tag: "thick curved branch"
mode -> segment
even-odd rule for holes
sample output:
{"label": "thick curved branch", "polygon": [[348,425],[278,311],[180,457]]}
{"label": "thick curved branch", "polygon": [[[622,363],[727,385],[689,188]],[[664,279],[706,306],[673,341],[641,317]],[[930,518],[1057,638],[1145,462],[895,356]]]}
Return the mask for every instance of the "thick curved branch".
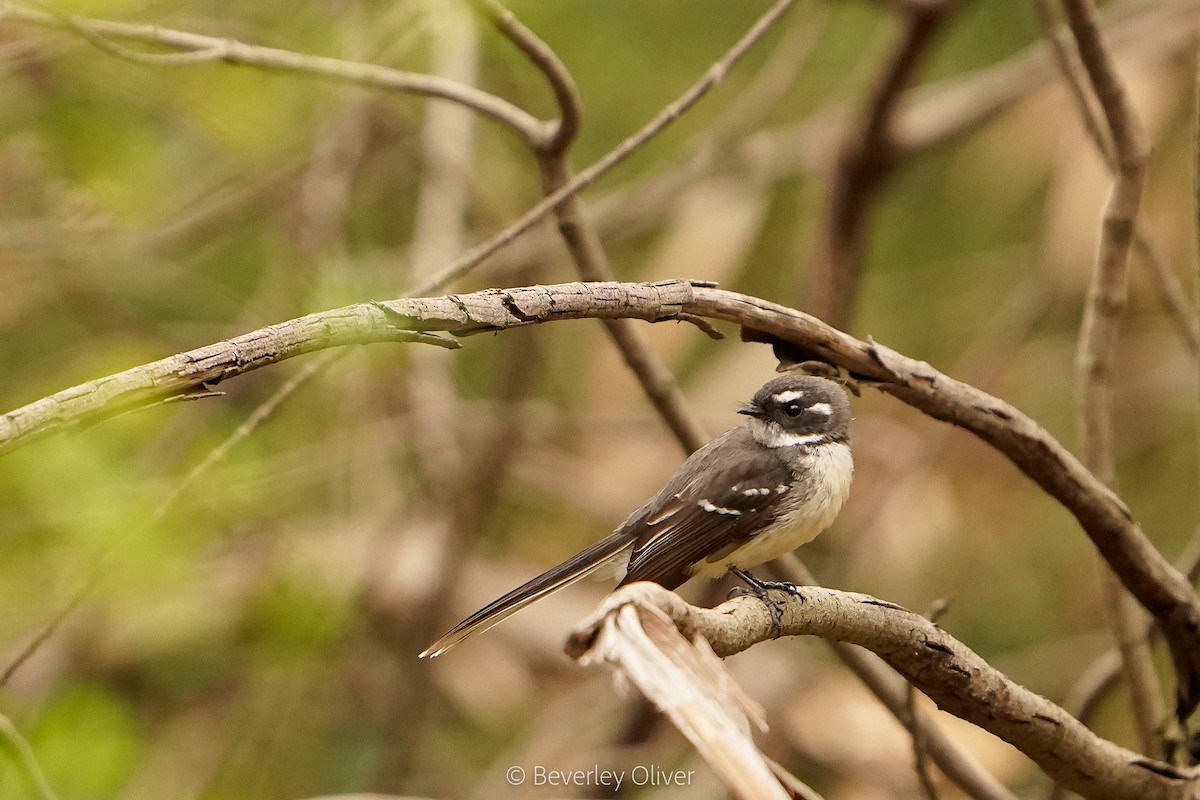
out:
{"label": "thick curved branch", "polygon": [[803,587],[803,600],[781,592],[771,595],[782,615],[777,625],[767,604],[757,598],[742,596],[713,609],[696,608],[657,584],[637,583],[617,590],[603,601],[593,616],[580,624],[568,639],[567,652],[577,658],[588,651],[603,620],[629,605],[656,608],[667,614],[687,638],[702,637],[719,656],[728,656],[782,635],[810,635],[853,644],[872,650],[944,710],[989,731],[1022,751],[1055,781],[1088,798],[1108,800],[1185,800],[1197,787],[1197,776],[1180,774],[1169,765],[1145,759],[1098,736],[1056,704],[1015,683],[961,643],[924,617],[870,596],[815,587]]}
{"label": "thick curved branch", "polygon": [[[830,640],[828,644],[835,656],[860,679],[863,683],[912,735],[915,744],[919,736],[928,755],[946,777],[958,786],[965,795],[973,800],[1016,800],[1015,795],[984,769],[973,756],[963,749],[932,720],[931,716],[910,706],[911,688],[895,672],[861,649],[842,642]],[[769,564],[776,577],[799,586],[817,585],[815,577],[793,552],[776,559]]]}
{"label": "thick curved branch", "polygon": [[1200,604],[1188,580],[1151,544],[1125,504],[1043,428],[1012,405],[882,345],[852,337],[807,314],[748,295],[717,289],[707,284],[677,280],[652,283],[573,283],[354,305],[299,318],[56,393],[0,417],[0,453],[64,427],[188,393],[215,382],[292,356],[334,346],[379,341],[430,341],[447,347],[448,342],[427,332],[442,331],[461,336],[565,319],[630,318],[656,322],[704,317],[735,323],[776,344],[777,351],[794,360],[819,359],[843,368],[932,417],[963,427],[997,449],[1071,512],[1123,584],[1158,621],[1175,656],[1180,682],[1195,681],[1200,671]]}

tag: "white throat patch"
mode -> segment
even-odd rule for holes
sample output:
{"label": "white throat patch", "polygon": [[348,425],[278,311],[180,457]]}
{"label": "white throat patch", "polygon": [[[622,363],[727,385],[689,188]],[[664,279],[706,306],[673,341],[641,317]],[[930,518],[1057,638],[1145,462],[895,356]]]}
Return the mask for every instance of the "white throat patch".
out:
{"label": "white throat patch", "polygon": [[752,434],[757,441],[764,446],[772,449],[776,448],[808,444],[813,444],[825,438],[827,434],[821,433],[798,434],[785,431],[776,423],[752,418],[751,423]]}

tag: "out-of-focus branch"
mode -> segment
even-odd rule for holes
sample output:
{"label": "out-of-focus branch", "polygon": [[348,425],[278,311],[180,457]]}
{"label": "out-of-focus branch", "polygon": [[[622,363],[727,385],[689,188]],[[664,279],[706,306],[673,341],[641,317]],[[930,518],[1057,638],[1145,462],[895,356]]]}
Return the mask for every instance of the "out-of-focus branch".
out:
{"label": "out-of-focus branch", "polygon": [[[1116,151],[1110,134],[1104,124],[1094,96],[1087,88],[1087,79],[1068,31],[1057,23],[1049,0],[1035,0],[1035,7],[1055,61],[1061,73],[1084,130],[1112,173],[1116,174],[1118,168]],[[1196,321],[1193,306],[1179,277],[1173,270],[1139,218],[1134,225],[1133,251],[1149,270],[1151,282],[1161,303],[1194,357],[1200,360],[1200,322]]]}
{"label": "out-of-focus branch", "polygon": [[612,632],[605,621],[629,608],[652,608],[667,614],[687,639],[704,639],[719,656],[729,656],[782,635],[814,635],[869,648],[945,710],[992,733],[1022,751],[1052,778],[1087,798],[1110,800],[1182,800],[1197,788],[1197,776],[1176,771],[1170,765],[1144,758],[1099,737],[1058,706],[1014,682],[926,618],[866,595],[805,586],[802,599],[779,592],[771,596],[778,618],[764,601],[744,595],[713,609],[695,608],[659,585],[645,582],[620,588],[602,602],[594,614],[579,624],[568,639],[567,652],[578,658],[589,652],[600,629]]}
{"label": "out-of-focus branch", "polygon": [[[445,598],[449,587],[460,586],[464,556],[478,537],[480,519],[472,513],[489,501],[466,476],[478,476],[492,465],[502,471],[509,455],[468,446],[463,425],[469,420],[455,386],[451,363],[424,348],[410,358],[406,387],[412,423],[410,437],[416,460],[417,507],[426,509],[435,521],[406,522],[402,536],[422,539],[428,556],[428,567],[420,580],[410,581],[401,626],[394,620],[377,620],[377,626],[388,631],[380,635],[397,651],[409,640],[430,640],[450,623]],[[413,275],[424,275],[457,254],[463,247],[471,202],[471,166],[475,153],[476,116],[467,108],[448,104],[431,104],[423,118],[420,145],[420,181],[412,226],[410,266]],[[437,695],[430,670],[415,670],[407,675],[383,724],[388,749],[396,754],[387,762],[380,785],[402,785],[420,762],[420,744],[431,732]],[[479,22],[468,8],[453,6],[443,11],[429,33],[431,74],[469,85],[478,79],[480,56]],[[376,598],[389,589],[371,586]]]}
{"label": "out-of-focus branch", "polygon": [[1068,22],[1075,37],[1081,59],[1093,90],[1104,112],[1114,147],[1117,180],[1105,211],[1100,245],[1081,330],[1078,359],[1081,383],[1081,407],[1084,459],[1101,480],[1111,486],[1116,478],[1112,450],[1111,395],[1112,358],[1126,301],[1128,276],[1126,270],[1134,225],[1140,203],[1147,148],[1143,132],[1096,25],[1090,0],[1064,0]]}
{"label": "out-of-focus branch", "polygon": [[28,741],[19,731],[7,716],[0,714],[0,740],[6,741],[17,754],[17,763],[28,781],[34,789],[39,800],[58,800],[38,762],[32,747]]}
{"label": "out-of-focus branch", "polygon": [[[543,138],[546,124],[506,100],[461,83],[429,75],[402,71],[375,65],[254,45],[228,38],[210,36],[151,25],[141,25],[93,19],[70,15],[68,29],[89,34],[85,38],[93,44],[112,38],[141,42],[184,52],[189,58],[164,61],[162,54],[149,54],[144,58],[133,58],[137,63],[188,64],[216,61],[337,81],[365,87],[414,94],[456,102],[507,126],[533,146]],[[0,14],[41,26],[64,28],[64,23],[60,16],[6,3],[0,5]],[[130,58],[131,50],[109,46],[104,50],[119,57]]]}
{"label": "out-of-focus branch", "polygon": [[894,118],[904,91],[909,84],[940,27],[957,5],[957,0],[937,0],[936,2],[900,3],[897,10],[903,14],[903,31],[879,76],[866,109],[858,123],[848,130],[839,151],[830,183],[822,252],[814,264],[809,283],[806,305],[817,315],[837,327],[846,327],[855,305],[865,241],[867,216],[879,188],[893,170],[899,151],[893,134]]}
{"label": "out-of-focus branch", "polygon": [[[1107,137],[1095,120],[1084,126],[1091,129],[1097,145],[1114,169],[1116,182],[1105,210],[1099,249],[1081,325],[1077,356],[1080,425],[1084,462],[1097,477],[1111,487],[1116,487],[1115,455],[1113,450],[1112,383],[1116,345],[1127,299],[1128,264],[1141,198],[1147,154],[1145,136],[1098,27],[1091,0],[1064,0],[1063,4],[1083,69],[1106,121]],[[1162,717],[1159,687],[1147,641],[1136,633],[1142,627],[1133,600],[1121,590],[1117,578],[1107,571],[1100,582],[1128,682],[1140,747],[1147,753],[1155,752],[1156,730]],[[1192,710],[1198,699],[1196,681],[1179,681],[1177,706],[1182,717]],[[1074,90],[1085,119],[1094,114],[1081,87]],[[1066,74],[1072,75],[1064,44],[1060,39],[1056,51],[1061,53]]]}
{"label": "out-of-focus branch", "polygon": [[628,137],[599,160],[573,176],[509,226],[463,255],[424,284],[413,289],[413,294],[423,294],[438,290],[471,270],[486,258],[524,233],[548,215],[559,205],[592,184],[659,134],[716,86],[733,66],[768,32],[772,29],[792,6],[795,0],[777,0],[724,55],[709,68],[701,79],[665,107],[640,129]]}
{"label": "out-of-focus branch", "polygon": [[229,435],[210,451],[171,489],[145,522],[131,533],[113,543],[102,558],[90,565],[88,574],[77,588],[58,610],[12,658],[0,673],[0,687],[7,685],[16,673],[56,631],[110,572],[116,555],[165,519],[185,493],[204,475],[226,458],[231,450],[264,423],[295,392],[341,357],[347,351],[329,351],[317,357],[284,383],[250,413]]}

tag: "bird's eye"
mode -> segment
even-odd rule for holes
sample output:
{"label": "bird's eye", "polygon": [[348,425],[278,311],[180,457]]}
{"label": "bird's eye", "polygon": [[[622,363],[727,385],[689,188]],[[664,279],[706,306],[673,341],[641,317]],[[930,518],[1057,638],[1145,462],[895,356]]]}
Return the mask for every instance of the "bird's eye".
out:
{"label": "bird's eye", "polygon": [[800,415],[804,409],[803,406],[796,403],[788,403],[784,408],[784,412],[790,417],[796,417]]}

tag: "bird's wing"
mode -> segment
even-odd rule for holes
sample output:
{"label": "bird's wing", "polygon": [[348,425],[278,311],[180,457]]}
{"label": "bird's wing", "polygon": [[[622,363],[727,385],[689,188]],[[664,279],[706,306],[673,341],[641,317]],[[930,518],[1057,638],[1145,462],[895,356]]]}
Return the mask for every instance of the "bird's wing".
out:
{"label": "bird's wing", "polygon": [[764,448],[736,447],[697,452],[696,456],[704,456],[690,481],[670,484],[620,528],[635,537],[624,584],[639,580],[651,580],[673,589],[691,577],[693,565],[704,560],[718,560],[776,521],[779,514],[779,497],[791,487],[794,477],[788,466],[777,454]]}

